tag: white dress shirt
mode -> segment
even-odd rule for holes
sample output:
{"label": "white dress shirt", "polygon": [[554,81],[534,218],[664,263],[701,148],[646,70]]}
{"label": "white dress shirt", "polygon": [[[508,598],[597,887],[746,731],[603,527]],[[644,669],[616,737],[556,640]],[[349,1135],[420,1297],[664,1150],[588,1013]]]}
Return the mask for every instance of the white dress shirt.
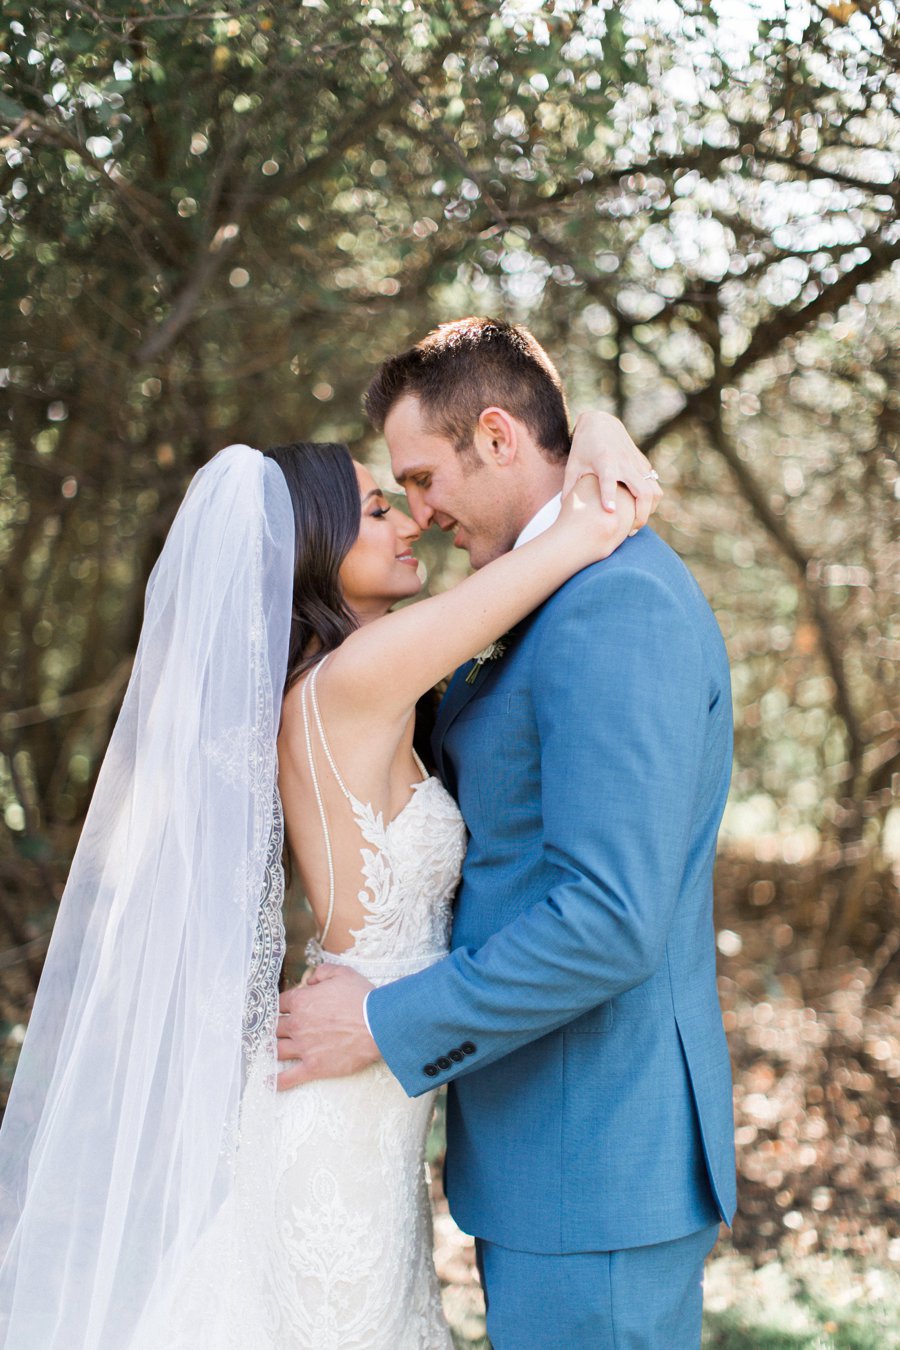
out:
{"label": "white dress shirt", "polygon": [[514,545],[515,549],[544,533],[557,519],[561,510],[562,494],[558,493],[544,504],[524,527]]}

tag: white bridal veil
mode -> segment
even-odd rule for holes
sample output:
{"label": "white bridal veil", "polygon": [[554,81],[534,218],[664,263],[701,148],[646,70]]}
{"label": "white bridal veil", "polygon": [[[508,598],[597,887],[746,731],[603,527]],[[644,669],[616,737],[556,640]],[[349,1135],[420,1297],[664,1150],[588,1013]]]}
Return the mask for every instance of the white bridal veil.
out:
{"label": "white bridal veil", "polygon": [[287,659],[295,543],[291,499],[279,466],[245,445],[222,450],[193,480],[148,584],[142,633],[133,671],[70,872],[0,1138],[0,1345],[6,1350],[163,1350],[173,1297],[207,1238],[233,1202],[242,1097],[248,1077],[273,1094],[274,1027],[283,943],[280,809],[276,787],[276,737]]}

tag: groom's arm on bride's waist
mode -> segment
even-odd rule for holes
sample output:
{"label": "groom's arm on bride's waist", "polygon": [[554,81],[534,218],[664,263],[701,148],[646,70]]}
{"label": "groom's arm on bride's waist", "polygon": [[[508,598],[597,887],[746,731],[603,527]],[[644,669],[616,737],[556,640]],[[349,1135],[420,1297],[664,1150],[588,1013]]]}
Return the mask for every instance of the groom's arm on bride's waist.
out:
{"label": "groom's arm on bride's waist", "polygon": [[411,1096],[498,1059],[649,978],[663,961],[669,925],[685,868],[709,708],[709,676],[698,635],[680,599],[655,576],[629,567],[600,564],[576,576],[542,616],[530,682],[540,743],[544,853],[556,872],[549,894],[475,949],[459,948],[430,969],[374,991],[368,1001],[368,1020],[383,1057]]}

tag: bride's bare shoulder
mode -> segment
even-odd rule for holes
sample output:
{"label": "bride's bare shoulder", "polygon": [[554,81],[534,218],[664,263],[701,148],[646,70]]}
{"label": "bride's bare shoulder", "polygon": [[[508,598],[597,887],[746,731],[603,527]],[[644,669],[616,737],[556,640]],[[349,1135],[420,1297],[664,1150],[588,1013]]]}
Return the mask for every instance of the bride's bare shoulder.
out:
{"label": "bride's bare shoulder", "polygon": [[313,739],[317,740],[316,727],[320,725],[328,738],[342,741],[348,736],[358,737],[362,731],[383,732],[391,720],[380,706],[380,702],[370,674],[365,697],[361,697],[360,674],[353,652],[348,661],[344,648],[351,638],[298,680],[284,696],[278,749],[294,758],[307,757],[307,722]]}
{"label": "bride's bare shoulder", "polygon": [[366,727],[404,726],[414,704],[396,690],[387,679],[381,655],[384,641],[389,638],[387,632],[375,633],[384,620],[376,620],[349,635],[322,663],[315,680],[314,691],[323,714],[329,722],[339,724],[357,732]]}

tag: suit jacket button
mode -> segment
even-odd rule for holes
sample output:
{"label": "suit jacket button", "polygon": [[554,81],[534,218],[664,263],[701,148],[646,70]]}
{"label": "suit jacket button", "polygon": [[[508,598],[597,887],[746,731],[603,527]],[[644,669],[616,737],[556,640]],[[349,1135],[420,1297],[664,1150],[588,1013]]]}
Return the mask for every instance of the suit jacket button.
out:
{"label": "suit jacket button", "polygon": [[473,1055],[476,1051],[476,1045],[470,1041],[466,1041],[460,1046],[460,1050],[466,1055]]}
{"label": "suit jacket button", "polygon": [[438,1076],[439,1070],[436,1064],[429,1063],[424,1066],[423,1071],[428,1077]]}
{"label": "suit jacket button", "polygon": [[449,1051],[449,1057],[453,1062],[458,1063],[463,1061],[465,1057],[462,1051],[455,1048]]}
{"label": "suit jacket button", "polygon": [[437,1068],[441,1070],[446,1070],[452,1067],[450,1059],[445,1056],[441,1056],[436,1061]]}

